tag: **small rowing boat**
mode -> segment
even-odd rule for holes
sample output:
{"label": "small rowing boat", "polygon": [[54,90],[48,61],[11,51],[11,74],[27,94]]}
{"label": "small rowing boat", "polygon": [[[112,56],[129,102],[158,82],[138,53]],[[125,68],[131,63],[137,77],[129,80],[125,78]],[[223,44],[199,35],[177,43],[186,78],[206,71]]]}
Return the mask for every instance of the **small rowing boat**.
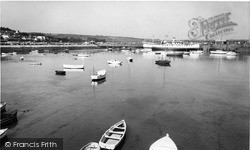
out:
{"label": "small rowing boat", "polygon": [[1,126],[3,126],[11,123],[17,121],[17,110],[14,110],[16,111],[3,113],[1,114],[1,118],[0,122]]}
{"label": "small rowing boat", "polygon": [[91,76],[92,81],[96,81],[105,79],[106,77],[106,70],[104,69],[96,72],[92,75]]}
{"label": "small rowing boat", "polygon": [[4,138],[7,134],[7,132],[8,128],[4,128],[6,129],[0,129],[0,139]]}
{"label": "small rowing boat", "polygon": [[98,143],[94,142],[91,142],[87,144],[80,149],[81,150],[100,150],[100,147]]}
{"label": "small rowing boat", "polygon": [[149,150],[177,150],[177,147],[173,141],[169,136],[169,134],[166,134],[166,136],[161,138],[155,142],[150,146]]}
{"label": "small rowing boat", "polygon": [[6,104],[8,103],[4,102],[1,102],[0,104],[1,112],[7,111],[6,110]]}
{"label": "small rowing boat", "polygon": [[113,150],[117,147],[124,137],[126,132],[126,124],[125,120],[121,120],[121,121],[112,126],[104,133],[99,142],[99,146],[102,148],[106,149]]}

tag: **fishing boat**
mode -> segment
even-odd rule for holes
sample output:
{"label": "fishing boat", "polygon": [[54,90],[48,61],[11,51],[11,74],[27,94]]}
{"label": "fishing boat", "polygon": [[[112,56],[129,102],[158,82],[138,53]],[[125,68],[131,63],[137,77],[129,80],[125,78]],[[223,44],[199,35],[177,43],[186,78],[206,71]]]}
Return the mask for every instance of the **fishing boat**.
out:
{"label": "fishing boat", "polygon": [[222,50],[217,50],[213,51],[210,51],[211,54],[227,54],[227,52]]}
{"label": "fishing boat", "polygon": [[149,150],[177,150],[177,146],[176,145],[173,141],[169,136],[169,134],[166,134],[166,136],[161,138],[155,142],[150,146]]}
{"label": "fishing boat", "polygon": [[66,71],[63,71],[57,70],[55,71],[56,75],[66,75]]}
{"label": "fishing boat", "polygon": [[105,79],[106,77],[106,70],[104,69],[96,72],[92,75],[91,76],[92,81],[96,81]]}
{"label": "fishing boat", "polygon": [[98,143],[94,142],[91,142],[87,144],[80,149],[81,150],[101,150],[101,149]]}
{"label": "fishing boat", "polygon": [[3,113],[1,114],[1,118],[0,122],[1,126],[3,126],[11,123],[17,121],[17,110],[15,110],[15,111]]}
{"label": "fishing boat", "polygon": [[7,111],[6,110],[6,104],[8,103],[4,102],[1,102],[0,104],[1,112]]}
{"label": "fishing boat", "polygon": [[166,58],[164,61],[164,59],[162,60],[157,60],[156,59],[155,64],[162,66],[170,66],[170,62],[172,62],[170,60],[166,60]]}
{"label": "fishing boat", "polygon": [[4,128],[6,129],[0,129],[0,139],[4,138],[7,134],[7,132],[8,128]]}
{"label": "fishing boat", "polygon": [[117,60],[112,59],[107,61],[109,64],[121,64],[122,62],[121,61],[117,61]]}
{"label": "fishing boat", "polygon": [[112,126],[104,133],[99,142],[99,146],[102,148],[106,149],[113,150],[117,147],[124,137],[126,132],[126,124],[125,120],[121,120],[121,121]]}

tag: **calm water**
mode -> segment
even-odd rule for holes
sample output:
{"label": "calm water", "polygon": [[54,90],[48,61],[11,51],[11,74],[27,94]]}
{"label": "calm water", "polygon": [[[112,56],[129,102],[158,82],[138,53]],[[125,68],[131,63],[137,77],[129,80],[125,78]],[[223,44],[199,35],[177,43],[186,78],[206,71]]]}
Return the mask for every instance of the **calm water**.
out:
{"label": "calm water", "polygon": [[[122,119],[126,120],[128,127],[126,138],[119,149],[126,150],[147,150],[153,142],[168,133],[180,150],[248,150],[249,136],[249,56],[225,57],[202,56],[198,57],[185,56],[181,58],[168,57],[171,61],[171,67],[157,66],[154,62],[160,56],[149,54],[133,54],[134,62],[129,64],[126,59],[127,55],[122,52],[113,53],[109,52],[92,53],[84,62],[86,67],[85,71],[67,72],[66,76],[55,76],[55,70],[62,70],[62,64],[81,64],[83,60],[75,60],[73,54],[52,54],[41,56],[24,55],[25,61],[18,61],[19,55],[1,61],[1,98],[8,103],[7,109],[18,109],[18,124],[12,126],[7,137],[12,138],[43,138],[64,138],[64,150],[77,150],[89,142],[94,141],[98,142],[103,133],[112,125]],[[97,85],[92,85],[90,76],[93,72],[93,66],[95,70],[107,69],[107,77],[105,82]],[[116,67],[110,67],[106,61],[112,58],[123,61],[122,66]],[[43,66],[29,66],[32,61],[41,61]]]}

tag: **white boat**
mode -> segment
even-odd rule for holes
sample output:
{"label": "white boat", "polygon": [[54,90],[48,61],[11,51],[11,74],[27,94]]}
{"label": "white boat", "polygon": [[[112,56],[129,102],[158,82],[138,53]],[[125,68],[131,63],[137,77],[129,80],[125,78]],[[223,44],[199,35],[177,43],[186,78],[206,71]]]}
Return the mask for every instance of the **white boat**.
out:
{"label": "white boat", "polygon": [[199,50],[195,51],[190,51],[190,54],[188,55],[202,55],[203,53],[203,51]]}
{"label": "white boat", "polygon": [[169,134],[166,134],[166,136],[161,138],[155,142],[150,146],[149,150],[177,150],[177,146],[176,145],[173,141],[169,136]]}
{"label": "white boat", "polygon": [[225,54],[228,56],[234,56],[238,55],[238,53],[231,51],[229,51]]}
{"label": "white boat", "polygon": [[0,129],[0,139],[4,138],[7,134],[7,132],[8,128],[4,128],[6,129]]}
{"label": "white boat", "polygon": [[109,66],[114,68],[117,67],[121,66],[121,64],[108,64]]}
{"label": "white boat", "polygon": [[99,144],[95,142],[91,142],[87,144],[80,149],[81,150],[101,150]]}
{"label": "white boat", "polygon": [[106,77],[106,70],[104,69],[99,71],[98,71],[92,75],[91,76],[92,81],[96,81],[105,79]]}
{"label": "white boat", "polygon": [[8,103],[4,102],[1,102],[0,105],[1,112],[5,111],[6,109],[6,104]]}
{"label": "white boat", "polygon": [[19,61],[23,61],[24,59],[24,57],[22,55],[19,59],[21,60]]}
{"label": "white boat", "polygon": [[228,52],[221,50],[217,50],[213,51],[210,51],[211,54],[226,54]]}
{"label": "white boat", "polygon": [[112,59],[107,61],[109,64],[121,64],[122,62],[121,61],[117,61],[117,60]]}
{"label": "white boat", "polygon": [[121,120],[121,121],[112,126],[104,133],[99,142],[99,146],[102,148],[106,149],[113,150],[117,147],[124,137],[126,132],[126,124],[125,120]]}
{"label": "white boat", "polygon": [[11,55],[5,53],[1,53],[1,57],[6,57]]}
{"label": "white boat", "polygon": [[63,67],[66,69],[84,69],[84,65],[73,65],[63,64]]}

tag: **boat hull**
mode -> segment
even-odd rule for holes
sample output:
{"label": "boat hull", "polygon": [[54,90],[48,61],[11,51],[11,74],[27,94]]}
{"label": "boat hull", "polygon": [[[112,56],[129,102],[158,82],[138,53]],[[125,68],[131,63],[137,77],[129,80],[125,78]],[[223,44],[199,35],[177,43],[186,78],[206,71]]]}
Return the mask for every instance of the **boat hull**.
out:
{"label": "boat hull", "polygon": [[68,65],[64,64],[63,67],[66,69],[84,69],[84,65]]}
{"label": "boat hull", "polygon": [[98,143],[94,142],[91,142],[81,148],[80,150],[101,150],[101,149]]}
{"label": "boat hull", "polygon": [[17,121],[17,110],[14,111],[10,113],[5,113],[1,114],[1,118],[0,123],[2,126],[7,125],[13,122]]}
{"label": "boat hull", "polygon": [[5,102],[3,103],[1,103],[1,112],[7,111],[6,110],[6,104],[8,103]]}
{"label": "boat hull", "polygon": [[126,131],[126,125],[125,120],[123,120],[119,122],[112,126],[104,133],[99,142],[100,147],[104,149],[114,150],[121,142],[124,139]]}
{"label": "boat hull", "polygon": [[150,146],[149,150],[177,150],[177,147],[173,141],[169,136],[168,133],[165,137],[161,138],[155,142]]}
{"label": "boat hull", "polygon": [[7,132],[8,128],[4,128],[6,129],[0,129],[0,139],[4,138],[7,134]]}

